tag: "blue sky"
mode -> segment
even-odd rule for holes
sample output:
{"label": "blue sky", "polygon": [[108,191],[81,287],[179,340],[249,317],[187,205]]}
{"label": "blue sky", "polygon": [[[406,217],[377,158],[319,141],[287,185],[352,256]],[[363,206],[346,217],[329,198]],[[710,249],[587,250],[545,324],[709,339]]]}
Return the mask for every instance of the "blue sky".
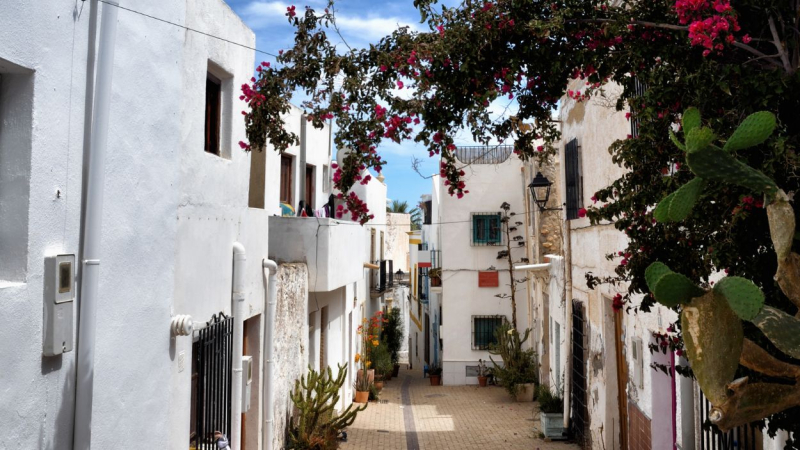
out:
{"label": "blue sky", "polygon": [[[341,0],[336,3],[338,24],[344,38],[351,47],[364,47],[370,42],[376,41],[399,26],[407,25],[414,29],[421,29],[425,25],[419,23],[419,15],[411,0]],[[288,6],[295,5],[299,15],[306,5],[318,10],[325,9],[327,0],[305,0],[295,3],[277,0],[226,0],[231,7],[256,34],[256,48],[276,55],[279,50],[289,47],[293,41],[293,28],[288,23],[285,13]],[[384,171],[390,199],[404,200],[413,206],[418,202],[420,195],[431,192],[431,180],[422,178],[411,167],[412,155],[422,160],[421,172],[427,175],[438,173],[438,159],[429,158],[424,148],[412,142],[397,144],[389,142],[381,145],[378,150],[387,162]],[[456,145],[475,145],[469,133],[463,132],[456,136]],[[257,63],[263,60],[274,62],[274,58],[257,52]],[[496,112],[505,109],[506,103],[491,106]],[[336,42],[341,40],[331,31],[328,37]],[[299,104],[297,96],[291,103]],[[439,3],[453,4],[454,0]]]}

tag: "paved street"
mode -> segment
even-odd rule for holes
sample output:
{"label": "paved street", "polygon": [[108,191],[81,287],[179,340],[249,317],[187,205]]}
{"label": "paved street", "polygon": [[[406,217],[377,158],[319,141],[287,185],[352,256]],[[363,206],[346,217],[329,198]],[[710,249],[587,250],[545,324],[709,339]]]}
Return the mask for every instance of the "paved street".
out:
{"label": "paved street", "polygon": [[346,450],[378,449],[419,450],[513,449],[528,450],[574,450],[579,448],[571,444],[556,442],[549,443],[537,438],[539,431],[538,411],[534,403],[513,403],[503,389],[493,386],[482,388],[475,386],[430,386],[428,378],[423,378],[421,370],[408,371],[401,370],[399,378],[394,378],[384,386],[380,403],[372,402],[364,412],[360,413],[354,424],[348,428],[348,441],[339,447]]}

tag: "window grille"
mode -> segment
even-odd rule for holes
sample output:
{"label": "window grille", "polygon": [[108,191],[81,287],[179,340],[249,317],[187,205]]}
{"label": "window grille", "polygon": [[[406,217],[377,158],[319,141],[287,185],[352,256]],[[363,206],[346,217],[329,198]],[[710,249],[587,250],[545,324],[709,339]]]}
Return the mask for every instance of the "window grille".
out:
{"label": "window grille", "polygon": [[472,218],[472,245],[477,246],[485,246],[502,245],[501,214],[498,212],[488,212],[486,213],[473,213]]}
{"label": "window grille", "polygon": [[472,316],[472,350],[488,350],[490,346],[497,343],[497,340],[495,336],[495,329],[501,326],[505,321],[505,317],[497,315],[495,316]]}
{"label": "window grille", "polygon": [[565,145],[565,166],[566,204],[567,220],[578,219],[578,211],[582,206],[582,176],[580,164],[580,148],[577,139],[573,139]]}

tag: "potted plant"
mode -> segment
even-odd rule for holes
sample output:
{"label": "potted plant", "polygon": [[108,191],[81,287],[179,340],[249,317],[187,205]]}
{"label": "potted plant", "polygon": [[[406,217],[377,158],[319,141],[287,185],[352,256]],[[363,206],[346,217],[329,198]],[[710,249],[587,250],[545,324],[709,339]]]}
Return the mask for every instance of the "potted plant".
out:
{"label": "potted plant", "polygon": [[533,402],[535,386],[537,381],[538,365],[535,352],[531,349],[524,349],[523,345],[530,336],[530,328],[521,335],[517,330],[506,322],[495,330],[496,343],[491,345],[489,351],[493,355],[500,355],[503,364],[499,364],[490,358],[493,364],[493,373],[498,384],[503,386],[514,400],[520,402]]}
{"label": "potted plant", "polygon": [[563,399],[559,391],[553,392],[547,385],[540,385],[538,388],[537,398],[539,403],[542,431],[546,438],[557,439],[561,439],[565,438],[565,430],[563,424]]}
{"label": "potted plant", "polygon": [[386,344],[382,342],[372,350],[372,357],[377,375],[381,380],[385,381],[390,378],[393,367],[390,354]]}
{"label": "potted plant", "polygon": [[396,378],[399,374],[399,353],[404,338],[403,333],[403,321],[399,307],[394,307],[386,315],[381,334],[381,338],[386,344],[391,356],[391,361],[393,365],[391,376]]}
{"label": "potted plant", "polygon": [[442,286],[441,285],[441,268],[435,268],[430,270],[428,274],[430,279],[431,285],[431,286],[436,287]]}
{"label": "potted plant", "polygon": [[482,359],[479,359],[478,370],[478,382],[481,387],[486,387],[488,382],[488,377],[487,375],[488,369]]}
{"label": "potted plant", "polygon": [[369,399],[371,383],[368,377],[364,376],[363,372],[357,379],[354,386],[356,392],[354,401],[357,403],[367,403]]}
{"label": "potted plant", "polygon": [[442,368],[437,365],[432,365],[428,370],[430,381],[431,386],[437,386],[441,384],[441,380]]}

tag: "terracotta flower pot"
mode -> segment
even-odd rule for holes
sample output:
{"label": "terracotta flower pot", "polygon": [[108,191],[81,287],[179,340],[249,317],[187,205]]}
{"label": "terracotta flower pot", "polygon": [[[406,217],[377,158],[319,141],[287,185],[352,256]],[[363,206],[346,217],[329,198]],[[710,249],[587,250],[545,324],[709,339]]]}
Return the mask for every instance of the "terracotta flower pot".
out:
{"label": "terracotta flower pot", "polygon": [[[374,369],[368,369],[367,372],[367,376],[370,383],[373,383],[375,379],[375,373]],[[361,379],[363,373],[363,369],[359,369],[357,373],[357,379]]]}
{"label": "terracotta flower pot", "polygon": [[382,381],[375,381],[374,386],[380,391],[382,390],[384,386],[384,382]]}
{"label": "terracotta flower pot", "polygon": [[369,399],[369,391],[356,391],[355,400],[353,400],[357,403],[367,403]]}
{"label": "terracotta flower pot", "polygon": [[436,386],[440,385],[441,377],[440,375],[430,375],[429,377],[431,386]]}
{"label": "terracotta flower pot", "polygon": [[398,377],[399,375],[399,370],[400,366],[399,364],[395,364],[393,367],[392,377]]}
{"label": "terracotta flower pot", "polygon": [[479,385],[482,387],[486,387],[488,382],[488,377],[484,376],[479,376],[478,379]]}

